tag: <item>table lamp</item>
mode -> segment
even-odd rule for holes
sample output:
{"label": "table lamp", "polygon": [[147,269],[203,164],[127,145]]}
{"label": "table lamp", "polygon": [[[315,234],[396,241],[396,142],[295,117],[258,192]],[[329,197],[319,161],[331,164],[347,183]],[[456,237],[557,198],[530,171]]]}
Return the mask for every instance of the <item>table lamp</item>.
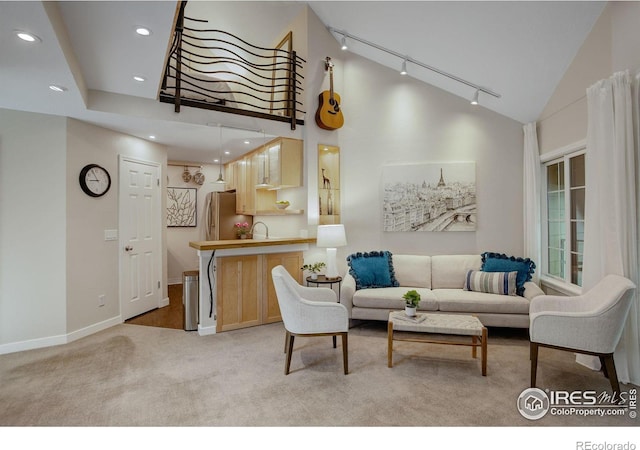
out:
{"label": "table lamp", "polygon": [[325,247],[327,252],[327,262],[326,279],[334,279],[338,277],[338,274],[336,261],[337,247],[347,246],[345,230],[343,224],[334,224],[330,225],[318,225],[316,247]]}

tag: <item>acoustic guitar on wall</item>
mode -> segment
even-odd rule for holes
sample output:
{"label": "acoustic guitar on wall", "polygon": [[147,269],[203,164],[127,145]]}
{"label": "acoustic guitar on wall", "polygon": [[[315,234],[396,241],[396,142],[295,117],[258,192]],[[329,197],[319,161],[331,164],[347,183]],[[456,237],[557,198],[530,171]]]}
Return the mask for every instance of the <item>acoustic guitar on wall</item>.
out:
{"label": "acoustic guitar on wall", "polygon": [[326,57],[325,65],[325,69],[329,71],[330,77],[330,90],[324,90],[319,96],[319,105],[315,117],[317,125],[321,128],[328,130],[333,130],[341,128],[344,123],[344,119],[340,105],[340,96],[334,92],[333,85],[333,64],[330,57]]}

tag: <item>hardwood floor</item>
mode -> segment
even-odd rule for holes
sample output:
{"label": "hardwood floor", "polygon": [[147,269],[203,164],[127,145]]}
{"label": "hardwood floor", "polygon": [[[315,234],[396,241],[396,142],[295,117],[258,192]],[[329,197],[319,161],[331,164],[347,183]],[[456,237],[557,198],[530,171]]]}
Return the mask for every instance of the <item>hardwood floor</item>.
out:
{"label": "hardwood floor", "polygon": [[162,308],[158,308],[125,321],[125,323],[132,324],[165,328],[179,329],[183,329],[184,325],[184,314],[182,302],[182,294],[183,284],[168,285],[168,290],[170,305]]}

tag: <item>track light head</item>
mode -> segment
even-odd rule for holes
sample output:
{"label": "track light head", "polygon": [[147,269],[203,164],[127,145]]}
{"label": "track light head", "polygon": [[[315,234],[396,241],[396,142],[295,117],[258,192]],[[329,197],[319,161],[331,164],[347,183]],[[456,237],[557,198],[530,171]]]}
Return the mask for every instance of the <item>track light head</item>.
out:
{"label": "track light head", "polygon": [[406,75],[408,74],[406,65],[407,61],[406,59],[404,60],[403,60],[400,72],[401,75]]}
{"label": "track light head", "polygon": [[341,50],[345,51],[349,48],[348,47],[346,43],[346,38],[343,36],[341,40]]}
{"label": "track light head", "polygon": [[476,90],[472,99],[470,103],[472,104],[470,105],[478,105],[479,90]]}

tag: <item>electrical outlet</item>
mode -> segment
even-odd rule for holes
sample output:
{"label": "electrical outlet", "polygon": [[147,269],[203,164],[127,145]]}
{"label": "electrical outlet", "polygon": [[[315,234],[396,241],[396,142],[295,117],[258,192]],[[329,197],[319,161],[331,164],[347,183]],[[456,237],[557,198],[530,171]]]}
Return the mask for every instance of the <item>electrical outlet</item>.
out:
{"label": "electrical outlet", "polygon": [[99,295],[98,300],[98,306],[101,307],[105,305],[106,299],[106,295],[102,294],[104,295]]}

